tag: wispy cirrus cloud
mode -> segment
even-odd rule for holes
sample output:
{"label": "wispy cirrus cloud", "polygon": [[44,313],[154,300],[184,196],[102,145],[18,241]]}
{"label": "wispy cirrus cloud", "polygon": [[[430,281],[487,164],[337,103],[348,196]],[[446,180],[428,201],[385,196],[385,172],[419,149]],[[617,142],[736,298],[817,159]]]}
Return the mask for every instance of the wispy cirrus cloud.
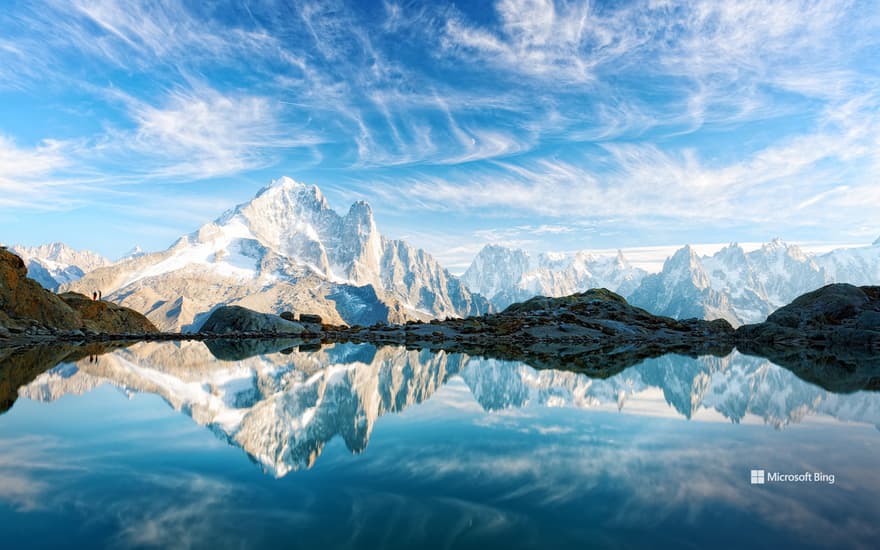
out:
{"label": "wispy cirrus cloud", "polygon": [[[404,202],[414,208],[428,210],[499,212],[501,216],[519,213],[554,219],[611,219],[639,225],[667,218],[684,222],[759,223],[771,226],[784,220],[790,223],[824,223],[847,208],[856,211],[868,204],[880,207],[876,190],[876,174],[871,175],[870,166],[876,162],[880,124],[874,96],[864,96],[827,110],[813,133],[799,135],[759,149],[748,156],[727,164],[704,159],[696,149],[687,146],[671,152],[649,143],[606,143],[583,159],[553,160],[544,158],[524,159],[514,163],[496,162],[493,168],[483,167],[451,177],[414,177],[403,184],[371,181],[371,190],[385,200]],[[847,185],[848,177],[838,171],[841,164],[868,168],[867,176]],[[831,203],[842,210],[830,213],[825,210]],[[803,219],[804,210],[815,217]],[[554,223],[537,227],[557,227]]]}
{"label": "wispy cirrus cloud", "polygon": [[73,163],[71,156],[75,146],[68,142],[53,140],[44,140],[31,147],[21,146],[9,137],[0,135],[0,205],[12,208],[34,208],[40,210],[53,210],[73,206],[81,202],[71,188],[74,183],[79,186],[88,185],[90,180],[86,177],[72,175],[68,171]]}
{"label": "wispy cirrus cloud", "polygon": [[220,175],[228,175],[273,164],[272,151],[301,147],[311,147],[320,143],[321,139],[305,129],[281,122],[280,107],[275,101],[265,97],[249,95],[224,95],[204,85],[191,90],[177,90],[170,93],[160,107],[131,99],[127,100],[130,115],[137,125],[130,139],[118,140],[144,157],[156,159],[156,171],[147,175],[173,177],[207,178]]}
{"label": "wispy cirrus cloud", "polygon": [[551,0],[498,0],[485,5],[384,1],[371,6],[345,0],[196,4],[177,1],[50,1],[40,4],[17,4],[0,14],[0,88],[15,101],[0,107],[0,132],[13,141],[1,145],[18,158],[37,154],[43,172],[25,174],[11,164],[3,176],[9,204],[59,208],[98,200],[124,204],[129,186],[242,182],[253,187],[283,173],[371,201],[388,201],[400,235],[409,232],[402,221],[420,227],[432,212],[458,212],[456,226],[433,226],[467,241],[478,231],[561,225],[579,228],[572,233],[525,233],[512,239],[539,243],[570,236],[620,233],[621,219],[647,227],[717,227],[776,221],[794,229],[845,218],[865,234],[877,230],[866,209],[876,203],[876,103],[880,82],[872,54],[880,45],[880,16],[870,0],[782,0],[734,2],[646,0],[622,3]]}

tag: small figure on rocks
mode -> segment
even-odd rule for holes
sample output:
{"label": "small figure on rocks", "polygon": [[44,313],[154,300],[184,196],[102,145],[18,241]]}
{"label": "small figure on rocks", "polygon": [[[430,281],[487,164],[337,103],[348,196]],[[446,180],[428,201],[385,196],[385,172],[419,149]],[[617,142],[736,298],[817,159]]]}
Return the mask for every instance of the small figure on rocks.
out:
{"label": "small figure on rocks", "polygon": [[92,299],[93,301],[97,299],[97,292],[95,291],[93,291],[92,295]]}
{"label": "small figure on rocks", "polygon": [[98,290],[98,299],[99,301],[102,300],[102,291],[100,290]]}

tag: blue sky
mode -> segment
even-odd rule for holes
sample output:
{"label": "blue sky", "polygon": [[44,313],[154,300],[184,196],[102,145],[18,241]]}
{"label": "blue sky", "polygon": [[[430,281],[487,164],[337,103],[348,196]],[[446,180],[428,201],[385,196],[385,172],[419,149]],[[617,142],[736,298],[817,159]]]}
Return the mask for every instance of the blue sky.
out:
{"label": "blue sky", "polygon": [[93,2],[71,1],[0,2],[0,241],[29,244],[58,240],[115,257],[136,244],[159,250],[282,175],[318,185],[341,212],[355,199],[371,202],[381,231],[425,248],[453,268],[463,266],[484,243],[499,242],[541,251],[763,240],[778,236],[791,241],[872,242],[880,233],[880,6],[877,1],[667,1],[591,3],[510,0],[446,4],[407,2]]}

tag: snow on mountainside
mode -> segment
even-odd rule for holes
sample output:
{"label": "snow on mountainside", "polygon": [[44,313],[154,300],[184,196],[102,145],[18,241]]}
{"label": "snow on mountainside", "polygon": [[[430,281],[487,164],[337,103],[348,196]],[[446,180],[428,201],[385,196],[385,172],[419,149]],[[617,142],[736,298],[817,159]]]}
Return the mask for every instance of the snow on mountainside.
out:
{"label": "snow on mountainside", "polygon": [[60,285],[77,281],[87,273],[97,268],[107,266],[111,264],[109,260],[96,253],[86,250],[76,250],[60,242],[56,242],[33,247],[27,247],[16,245],[10,247],[10,251],[20,256],[27,266],[28,270],[28,276],[38,282],[44,287],[50,290],[57,291]]}
{"label": "snow on mountainside", "polygon": [[642,270],[631,266],[621,252],[614,256],[594,256],[586,252],[579,252],[571,254],[546,253],[533,256],[523,250],[488,244],[479,252],[466,272],[462,275],[462,279],[471,290],[487,297],[497,309],[502,309],[515,302],[520,302],[537,295],[557,297],[602,287],[625,295],[635,289],[646,273]]}
{"label": "snow on mountainside", "polygon": [[661,272],[645,277],[637,289],[627,297],[629,301],[656,314],[677,317],[723,318],[735,325],[762,322],[771,313],[800,295],[831,283],[848,283],[857,285],[880,284],[880,245],[855,248],[844,248],[814,256],[805,254],[799,247],[775,239],[757,249],[747,253],[738,244],[731,244],[711,256],[698,256],[689,245],[681,249],[666,261]]}
{"label": "snow on mountainside", "polygon": [[632,304],[645,309],[655,314],[679,318],[725,319],[732,324],[736,325],[740,323],[727,298],[724,294],[711,287],[712,280],[692,247],[686,246],[677,252],[665,262],[662,272],[645,277],[639,286],[628,298]]}
{"label": "snow on mountainside", "polygon": [[109,267],[98,269],[65,288],[80,291],[102,290],[109,299],[145,313],[161,330],[195,330],[214,306],[235,304],[265,312],[292,311],[318,313],[331,323],[364,324],[478,314],[488,311],[488,302],[472,293],[428,254],[401,241],[387,239],[377,231],[370,206],[364,202],[354,203],[344,217],[335,212],[316,186],[307,186],[285,177],[272,182],[247,203],[238,206],[193,233],[183,237],[165,251],[132,256]]}

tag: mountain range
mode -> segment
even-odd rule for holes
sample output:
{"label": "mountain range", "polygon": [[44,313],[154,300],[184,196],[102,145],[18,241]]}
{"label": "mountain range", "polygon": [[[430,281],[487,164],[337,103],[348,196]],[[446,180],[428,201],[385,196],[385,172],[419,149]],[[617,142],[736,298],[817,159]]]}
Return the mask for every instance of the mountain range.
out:
{"label": "mountain range", "polygon": [[344,217],[332,209],[317,187],[304,185],[289,178],[280,178],[261,190],[253,199],[230,210],[160,252],[135,254],[114,264],[96,268],[77,280],[61,285],[61,290],[74,290],[88,294],[98,288],[108,299],[143,312],[162,330],[196,330],[215,306],[239,305],[260,311],[278,313],[285,311],[316,313],[328,323],[365,324],[481,314],[491,309],[487,301],[471,292],[427,253],[402,241],[385,238],[377,229],[370,206],[362,201],[354,203]]}
{"label": "mountain range", "polygon": [[[202,342],[182,342],[178,345],[143,342],[101,357],[96,363],[85,359],[52,368],[18,390],[20,396],[48,402],[70,394],[81,394],[108,383],[127,393],[140,392],[158,394],[176,409],[244,451],[268,473],[277,477],[313,465],[326,445],[338,435],[353,454],[364,451],[378,418],[426,401],[454,377],[459,376],[476,402],[487,411],[543,406],[666,414],[671,410],[686,418],[693,418],[703,410],[715,411],[735,424],[756,417],[778,429],[816,414],[880,427],[880,411],[871,391],[837,395],[807,382],[761,358],[734,353],[726,357],[668,355],[646,361],[604,380],[575,372],[534,369],[521,363],[471,357],[461,354],[359,344],[336,344],[313,351],[291,349],[219,362]],[[658,389],[666,406],[650,405]]]}
{"label": "mountain range", "polygon": [[800,295],[828,284],[842,282],[857,285],[880,284],[880,238],[872,246],[838,249],[819,255],[808,255],[797,246],[774,240],[748,253],[738,244],[731,244],[710,256],[700,256],[692,246],[684,246],[667,259],[659,273],[650,274],[629,264],[621,251],[615,256],[596,257],[587,252],[567,254],[542,254],[534,257],[526,251],[489,244],[481,250],[462,277],[469,288],[486,296],[496,308],[502,309],[508,305],[538,295],[559,297],[581,292],[594,287],[604,287],[626,297],[629,302],[654,314],[678,318],[725,319],[735,326],[763,321],[771,313]]}
{"label": "mountain range", "polygon": [[399,240],[389,239],[379,233],[370,206],[359,200],[342,216],[332,209],[318,188],[283,177],[261,190],[251,201],[237,206],[160,252],[146,253],[137,248],[115,263],[94,253],[74,250],[59,242],[32,248],[17,246],[10,248],[25,260],[30,276],[52,291],[72,290],[89,295],[99,289],[106,298],[142,312],[162,331],[196,331],[214,308],[223,305],[239,305],[263,312],[293,311],[320,314],[327,323],[352,325],[474,315],[499,310],[537,295],[559,297],[602,286],[627,298],[629,302],[655,314],[681,318],[725,319],[735,326],[763,321],[769,313],[800,295],[829,283],[880,284],[880,238],[870,246],[840,249],[814,256],[777,239],[749,252],[734,243],[710,256],[700,255],[690,246],[684,246],[667,259],[659,273],[651,274],[631,264],[620,250],[616,255],[597,255],[587,251],[538,254],[498,245],[485,245],[459,279],[447,271],[428,253]]}

